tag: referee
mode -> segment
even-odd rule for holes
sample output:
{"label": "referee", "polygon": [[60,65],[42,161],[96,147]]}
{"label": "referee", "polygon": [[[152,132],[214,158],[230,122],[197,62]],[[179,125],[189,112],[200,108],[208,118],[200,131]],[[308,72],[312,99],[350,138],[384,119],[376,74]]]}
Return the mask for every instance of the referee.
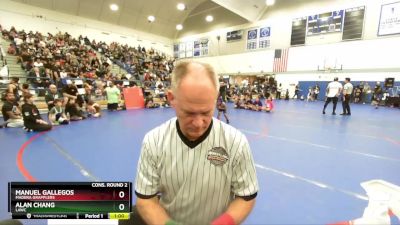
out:
{"label": "referee", "polygon": [[146,134],[144,138],[137,170],[135,189],[137,197],[136,207],[141,217],[146,224],[164,224],[168,225],[185,224],[211,224],[215,225],[220,224],[229,225],[240,224],[249,214],[253,208],[258,190],[258,184],[253,159],[248,142],[244,135],[234,128],[213,118],[219,87],[218,78],[213,69],[210,65],[198,62],[183,61],[178,64],[174,70],[172,77],[172,90],[168,92],[168,97],[177,117],[170,120]]}
{"label": "referee", "polygon": [[339,115],[351,115],[350,106],[350,101],[351,95],[353,91],[353,86],[350,82],[350,78],[345,78],[345,84],[343,90],[343,99],[342,103],[343,109],[343,113]]}

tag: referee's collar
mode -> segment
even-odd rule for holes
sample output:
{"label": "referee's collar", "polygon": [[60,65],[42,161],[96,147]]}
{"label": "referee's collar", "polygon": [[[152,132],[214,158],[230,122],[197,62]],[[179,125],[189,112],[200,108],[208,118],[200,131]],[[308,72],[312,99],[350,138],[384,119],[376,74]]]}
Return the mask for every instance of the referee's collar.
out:
{"label": "referee's collar", "polygon": [[176,123],[177,131],[180,138],[187,146],[193,149],[194,148],[206,139],[210,133],[213,125],[213,120],[211,120],[211,122],[208,128],[203,135],[200,136],[197,140],[193,141],[189,140],[182,132],[180,128],[178,119],[177,118]]}

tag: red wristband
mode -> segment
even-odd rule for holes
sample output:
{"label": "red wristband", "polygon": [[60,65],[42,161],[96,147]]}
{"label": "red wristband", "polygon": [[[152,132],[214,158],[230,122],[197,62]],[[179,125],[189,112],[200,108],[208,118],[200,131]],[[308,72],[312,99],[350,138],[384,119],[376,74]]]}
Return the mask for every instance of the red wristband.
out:
{"label": "red wristband", "polygon": [[211,225],[235,225],[235,222],[232,216],[231,217],[228,213],[224,213],[213,221],[212,221]]}

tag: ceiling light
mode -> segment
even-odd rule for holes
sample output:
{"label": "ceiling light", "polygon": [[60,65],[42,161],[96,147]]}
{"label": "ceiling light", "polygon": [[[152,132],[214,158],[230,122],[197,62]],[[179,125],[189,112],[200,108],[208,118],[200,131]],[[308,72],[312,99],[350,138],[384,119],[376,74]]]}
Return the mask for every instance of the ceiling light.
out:
{"label": "ceiling light", "polygon": [[186,8],[185,4],[181,3],[178,3],[177,5],[177,9],[181,11],[185,10]]}
{"label": "ceiling light", "polygon": [[182,30],[183,28],[184,27],[180,24],[176,25],[176,27],[177,30]]}
{"label": "ceiling light", "polygon": [[110,4],[110,9],[113,11],[117,11],[119,8],[120,7],[116,4]]}
{"label": "ceiling light", "polygon": [[149,16],[147,17],[149,18],[147,18],[149,22],[154,22],[155,21],[155,17],[151,15]]}
{"label": "ceiling light", "polygon": [[276,0],[266,0],[266,4],[267,6],[271,6],[274,5],[275,1]]}
{"label": "ceiling light", "polygon": [[208,22],[212,22],[214,18],[212,17],[214,16],[209,15],[207,16],[206,17],[206,21]]}

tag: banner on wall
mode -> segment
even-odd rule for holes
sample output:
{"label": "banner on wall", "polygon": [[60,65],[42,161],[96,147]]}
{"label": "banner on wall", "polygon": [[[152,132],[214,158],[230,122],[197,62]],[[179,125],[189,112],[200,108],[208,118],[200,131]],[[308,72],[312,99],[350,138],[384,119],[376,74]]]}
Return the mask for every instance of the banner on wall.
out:
{"label": "banner on wall", "polygon": [[193,42],[191,41],[189,42],[187,42],[186,45],[186,58],[191,57],[193,57]]}
{"label": "banner on wall", "polygon": [[178,58],[179,56],[179,44],[174,44],[173,46],[174,58]]}
{"label": "banner on wall", "polygon": [[394,3],[386,4],[381,6],[381,12],[378,30],[378,36],[387,35],[399,34],[400,32],[400,2],[396,2]]}
{"label": "banner on wall", "polygon": [[270,47],[270,34],[271,28],[269,27],[262,27],[264,28],[260,28],[259,37],[259,48],[266,48]]}
{"label": "banner on wall", "polygon": [[179,46],[179,58],[185,58],[186,56],[186,44],[184,43],[180,43]]}
{"label": "banner on wall", "polygon": [[195,57],[199,57],[200,55],[200,41],[194,41],[194,45],[193,50],[194,54],[192,55]]}
{"label": "banner on wall", "polygon": [[200,40],[201,46],[201,56],[208,56],[209,52],[209,40],[207,39],[202,39]]}
{"label": "banner on wall", "polygon": [[235,30],[237,31],[233,31],[227,32],[226,41],[228,42],[232,41],[241,40],[243,35],[243,31],[241,30]]}
{"label": "banner on wall", "polygon": [[202,38],[204,39],[197,40],[193,42],[193,57],[209,56],[209,40],[206,38]]}
{"label": "banner on wall", "polygon": [[257,39],[258,29],[256,28],[254,29],[252,29],[248,30],[247,35],[247,45],[246,49],[249,50],[255,50],[257,47]]}

